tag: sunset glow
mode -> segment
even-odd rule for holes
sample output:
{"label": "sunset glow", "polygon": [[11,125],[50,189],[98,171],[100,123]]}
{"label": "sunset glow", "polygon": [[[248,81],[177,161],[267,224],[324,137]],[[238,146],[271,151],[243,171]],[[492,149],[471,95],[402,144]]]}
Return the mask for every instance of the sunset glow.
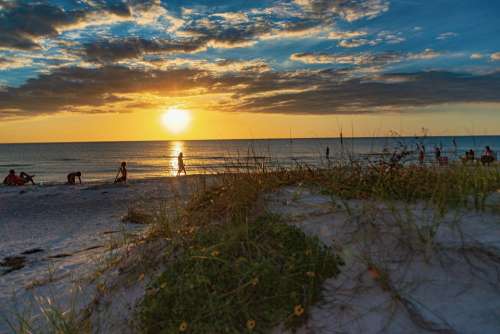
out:
{"label": "sunset glow", "polygon": [[[251,1],[110,1],[29,1],[0,1],[0,123],[0,142],[167,140],[257,138],[338,137],[340,128],[349,129],[357,136],[386,136],[392,133],[413,136],[428,128],[428,135],[500,134],[500,55],[498,22],[492,13],[499,13],[500,3],[492,1],[436,1],[370,0],[348,1],[321,0]],[[471,30],[470,22],[482,22]]]}
{"label": "sunset glow", "polygon": [[171,132],[175,134],[181,133],[187,129],[189,125],[191,120],[191,116],[189,111],[176,108],[177,107],[171,107],[162,115],[161,119],[163,126]]}

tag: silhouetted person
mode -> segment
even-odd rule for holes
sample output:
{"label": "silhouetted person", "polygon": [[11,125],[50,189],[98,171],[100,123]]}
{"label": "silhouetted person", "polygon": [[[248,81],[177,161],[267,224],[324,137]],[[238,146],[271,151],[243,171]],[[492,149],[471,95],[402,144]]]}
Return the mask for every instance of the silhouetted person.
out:
{"label": "silhouetted person", "polygon": [[475,158],[475,154],[474,150],[470,149],[470,150],[465,152],[465,155],[462,159],[464,163],[468,163],[466,162],[470,161],[474,162]]}
{"label": "silhouetted person", "polygon": [[78,178],[80,184],[82,183],[81,179],[81,175],[82,175],[80,171],[76,172],[74,172],[67,175],[67,184],[71,185],[75,185],[76,183],[76,178]]}
{"label": "silhouetted person", "polygon": [[19,176],[17,176],[14,169],[11,169],[8,174],[3,181],[3,184],[9,186],[17,186],[24,185],[26,182]]}
{"label": "silhouetted person", "polygon": [[329,160],[330,158],[330,149],[327,145],[326,152],[326,159]]}
{"label": "silhouetted person", "polygon": [[117,175],[115,178],[115,179],[114,183],[118,183],[125,182],[126,184],[127,178],[127,173],[126,162],[122,162],[117,174]]}
{"label": "silhouetted person", "polygon": [[435,157],[436,161],[438,161],[439,163],[441,156],[441,148],[437,146],[435,148]]}
{"label": "silhouetted person", "polygon": [[178,156],[178,171],[177,173],[178,177],[181,173],[183,171],[186,176],[187,174],[183,158],[183,154],[181,151]]}
{"label": "silhouetted person", "polygon": [[424,164],[425,158],[425,149],[424,145],[420,145],[419,147],[419,151],[418,160],[420,164]]}
{"label": "silhouetted person", "polygon": [[496,160],[493,152],[489,146],[486,146],[483,154],[481,157],[481,161],[483,165],[488,165]]}
{"label": "silhouetted person", "polygon": [[27,183],[31,182],[34,186],[35,184],[33,177],[36,175],[30,175],[24,172],[21,172],[20,174],[20,178],[26,183]]}

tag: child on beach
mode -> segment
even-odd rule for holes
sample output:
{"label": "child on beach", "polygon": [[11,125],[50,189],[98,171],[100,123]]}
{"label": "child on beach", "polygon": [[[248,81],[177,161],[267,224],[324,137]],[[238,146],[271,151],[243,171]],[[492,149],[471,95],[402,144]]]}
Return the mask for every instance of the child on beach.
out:
{"label": "child on beach", "polygon": [[4,185],[11,186],[18,186],[23,185],[26,183],[24,179],[19,176],[17,176],[14,169],[10,169],[9,173],[5,178],[3,182]]}
{"label": "child on beach", "polygon": [[33,177],[36,175],[30,175],[24,172],[22,172],[20,173],[20,177],[24,182],[25,184],[31,182],[34,186],[35,184]]}
{"label": "child on beach", "polygon": [[126,162],[122,162],[117,175],[114,182],[115,183],[127,182],[127,173]]}
{"label": "child on beach", "polygon": [[183,171],[186,176],[187,174],[185,166],[183,159],[183,154],[181,151],[178,156],[178,170],[177,175],[178,177],[181,173]]}
{"label": "child on beach", "polygon": [[76,171],[78,172],[73,172],[67,175],[67,184],[70,185],[75,185],[76,183],[76,178],[78,178],[80,184],[82,183],[81,179],[81,175],[82,175],[80,171]]}

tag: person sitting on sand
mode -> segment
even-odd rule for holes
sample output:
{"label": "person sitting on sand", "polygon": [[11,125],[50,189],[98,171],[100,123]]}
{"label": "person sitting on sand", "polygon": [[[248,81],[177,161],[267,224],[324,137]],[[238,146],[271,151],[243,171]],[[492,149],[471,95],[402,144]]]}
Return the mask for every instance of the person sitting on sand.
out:
{"label": "person sitting on sand", "polygon": [[5,178],[3,182],[4,185],[11,186],[18,186],[23,185],[26,183],[22,177],[17,176],[14,169],[10,169],[9,173]]}
{"label": "person sitting on sand", "polygon": [[181,151],[178,156],[178,170],[177,175],[178,177],[181,173],[183,171],[186,176],[187,174],[183,158],[183,154]]}
{"label": "person sitting on sand", "polygon": [[486,146],[485,149],[484,153],[481,157],[481,161],[483,165],[488,165],[496,160],[493,152],[489,146]]}
{"label": "person sitting on sand", "polygon": [[114,182],[115,183],[127,182],[127,173],[126,162],[122,162]]}
{"label": "person sitting on sand", "polygon": [[30,175],[22,171],[20,174],[20,178],[24,181],[25,184],[31,182],[34,186],[35,184],[35,183],[33,179],[35,175]]}
{"label": "person sitting on sand", "polygon": [[470,149],[470,150],[465,152],[465,156],[463,158],[462,156],[462,161],[464,164],[470,161],[474,162],[475,158],[475,154],[474,150]]}
{"label": "person sitting on sand", "polygon": [[82,183],[81,179],[81,175],[82,175],[80,171],[76,171],[78,172],[73,172],[68,174],[67,177],[67,184],[71,185],[75,185],[76,183],[76,178],[78,178],[80,184]]}

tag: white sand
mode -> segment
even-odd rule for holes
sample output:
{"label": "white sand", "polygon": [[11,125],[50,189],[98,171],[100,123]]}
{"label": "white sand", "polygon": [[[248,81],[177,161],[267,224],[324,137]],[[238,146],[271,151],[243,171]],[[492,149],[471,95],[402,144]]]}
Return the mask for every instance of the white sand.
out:
{"label": "white sand", "polygon": [[[268,209],[282,215],[286,222],[297,226],[310,235],[315,235],[339,252],[346,262],[339,276],[324,283],[324,302],[311,310],[311,317],[301,333],[500,333],[500,192],[490,197],[486,212],[470,210],[451,211],[442,219],[435,211],[422,205],[385,204],[354,200],[343,202],[300,187],[287,187],[267,196]],[[19,194],[20,188],[0,188],[0,257],[11,256],[32,248],[42,248],[44,252],[28,255],[25,267],[0,277],[0,315],[11,315],[15,303],[11,298],[13,291],[17,296],[17,306],[33,311],[37,305],[31,304],[32,296],[49,296],[68,307],[76,285],[81,288],[75,309],[89,308],[93,310],[91,321],[94,333],[132,333],[130,322],[136,304],[144,294],[144,289],[154,270],[140,280],[140,273],[127,273],[130,263],[147,254],[161,255],[161,243],[143,245],[134,250],[143,253],[139,257],[131,256],[108,272],[101,279],[110,290],[96,298],[96,283],[80,279],[92,274],[111,253],[104,247],[87,250],[91,247],[109,245],[110,238],[124,233],[107,233],[123,230],[142,232],[143,226],[124,224],[119,221],[131,203],[143,202],[150,205],[178,196],[182,199],[199,186],[199,178],[181,178],[132,182],[128,185],[116,186],[112,185],[68,187],[62,186],[24,188],[27,193]],[[387,274],[388,280],[375,280],[366,269],[370,261]],[[432,226],[436,226],[434,238],[426,238]],[[25,289],[35,281],[46,281],[52,279],[30,289]],[[67,257],[52,259],[48,256],[67,253]],[[8,331],[4,325],[0,332]]]}
{"label": "white sand", "polygon": [[[500,333],[500,193],[494,194],[488,202],[489,206],[486,212],[479,213],[472,210],[451,211],[443,219],[432,210],[421,205],[383,204],[366,201],[342,201],[317,194],[298,187],[288,187],[268,197],[270,210],[283,216],[287,222],[318,238],[338,251],[345,260],[346,264],[337,278],[328,280],[324,286],[324,302],[311,310],[311,317],[302,333]],[[370,262],[387,274],[388,280],[375,280],[367,270]],[[437,226],[435,237],[426,242],[425,234],[430,230],[429,226]]]}
{"label": "white sand", "polygon": [[[150,180],[132,181],[125,185],[99,184],[70,186],[62,185],[50,186],[0,187],[0,261],[9,256],[25,256],[26,262],[22,269],[6,273],[7,267],[0,267],[0,334],[9,331],[4,318],[12,320],[17,312],[28,318],[39,314],[39,303],[44,304],[49,298],[64,308],[78,309],[88,303],[94,293],[86,290],[88,280],[97,268],[103,267],[114,253],[109,251],[111,245],[119,243],[126,233],[140,233],[145,227],[141,225],[121,223],[121,219],[126,213],[129,207],[138,205],[154,207],[167,200],[176,197],[183,198],[197,186],[199,177],[182,177]],[[43,251],[27,255],[21,253],[38,248]],[[71,306],[74,298],[77,305]]]}

